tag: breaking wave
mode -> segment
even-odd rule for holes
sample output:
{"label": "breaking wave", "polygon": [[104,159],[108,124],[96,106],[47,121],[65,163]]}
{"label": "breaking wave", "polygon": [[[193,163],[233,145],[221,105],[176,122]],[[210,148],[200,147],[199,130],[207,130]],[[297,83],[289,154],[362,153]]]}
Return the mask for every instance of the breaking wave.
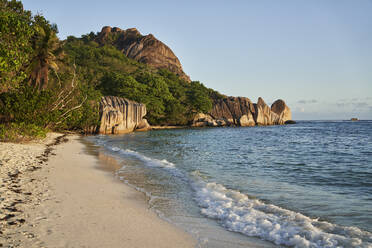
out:
{"label": "breaking wave", "polygon": [[221,185],[213,182],[208,183],[204,181],[194,172],[195,181],[192,184],[196,194],[195,198],[201,209],[201,213],[206,216],[217,220],[220,224],[230,231],[241,233],[248,236],[258,237],[264,240],[270,241],[278,245],[282,245],[301,248],[312,248],[351,247],[372,248],[372,234],[355,227],[345,227],[310,218],[302,214],[254,199],[238,191],[228,189]]}
{"label": "breaking wave", "polygon": [[165,159],[160,160],[148,157],[142,154],[135,151],[133,151],[129,149],[122,149],[118,147],[109,147],[110,150],[114,152],[120,152],[121,154],[134,157],[140,160],[145,163],[145,165],[152,167],[172,168],[175,168],[175,165]]}

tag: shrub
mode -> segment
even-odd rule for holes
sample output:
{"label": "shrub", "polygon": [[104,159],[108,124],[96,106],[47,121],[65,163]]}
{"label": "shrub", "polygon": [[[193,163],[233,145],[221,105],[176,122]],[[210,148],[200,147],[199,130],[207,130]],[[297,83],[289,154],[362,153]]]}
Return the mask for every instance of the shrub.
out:
{"label": "shrub", "polygon": [[45,138],[48,130],[34,124],[27,124],[23,122],[21,123],[16,123],[0,124],[0,141],[7,142],[22,142],[31,140],[37,138]]}

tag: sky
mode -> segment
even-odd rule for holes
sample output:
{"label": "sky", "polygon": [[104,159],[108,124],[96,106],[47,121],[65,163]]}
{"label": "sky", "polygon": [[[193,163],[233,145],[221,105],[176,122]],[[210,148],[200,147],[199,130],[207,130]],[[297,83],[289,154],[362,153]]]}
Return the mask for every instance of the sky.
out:
{"label": "sky", "polygon": [[292,110],[293,119],[298,120],[342,120],[354,117],[361,119],[372,119],[372,0],[224,0],[190,0],[186,1],[164,0],[143,0],[139,1],[113,0],[98,1],[76,0],[53,1],[49,0],[23,0],[24,7],[34,13],[42,13],[46,18],[59,26],[59,38],[64,39],[70,35],[79,37],[92,31],[99,32],[103,26],[119,27],[123,29],[135,27],[144,35],[151,33],[157,38],[169,46],[180,60],[184,70],[191,78],[226,95],[248,97],[255,103],[260,95],[269,105],[277,99],[283,99]]}

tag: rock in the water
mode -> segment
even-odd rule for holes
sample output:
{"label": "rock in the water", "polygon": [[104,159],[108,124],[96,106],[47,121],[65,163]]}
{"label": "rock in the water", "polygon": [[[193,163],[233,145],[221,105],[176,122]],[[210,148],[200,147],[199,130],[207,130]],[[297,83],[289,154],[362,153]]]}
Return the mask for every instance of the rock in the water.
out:
{"label": "rock in the water", "polygon": [[292,120],[292,116],[291,111],[288,106],[287,106],[283,100],[279,99],[280,100],[276,100],[271,106],[271,111],[272,111],[278,115],[279,117],[284,123],[289,120]]}
{"label": "rock in the water", "polygon": [[276,113],[272,112],[270,108],[261,97],[259,97],[257,103],[258,104],[254,104],[255,112],[253,116],[255,121],[257,125],[278,125],[284,124],[284,120],[283,122]]}
{"label": "rock in the water", "polygon": [[244,126],[267,125],[282,125],[291,118],[291,112],[288,106],[285,105],[284,101],[278,99],[270,108],[260,96],[256,105],[247,98],[243,97],[227,97],[225,98],[215,100],[211,111],[207,114],[197,114],[193,121],[192,126]]}
{"label": "rock in the water", "polygon": [[[253,103],[248,98],[242,97],[229,97],[221,99],[215,101],[212,109],[209,113],[211,116],[222,124],[227,125],[241,125],[241,121],[245,125],[249,125],[246,123],[251,123],[251,119],[252,113],[254,109]],[[242,116],[244,119],[241,120]],[[243,116],[246,115],[246,117]]]}
{"label": "rock in the water", "polygon": [[101,98],[100,105],[100,126],[97,133],[104,134],[119,134],[131,132],[135,130],[139,125],[142,129],[144,128],[148,128],[148,123],[143,118],[146,114],[146,106],[143,104],[128,100],[124,98],[117,97],[111,96],[106,96]]}
{"label": "rock in the water", "polygon": [[296,124],[296,121],[292,120],[287,120],[287,122],[286,120],[284,124]]}
{"label": "rock in the water", "polygon": [[108,26],[103,27],[96,40],[100,45],[109,44],[114,46],[121,51],[128,57],[151,66],[158,69],[162,68],[167,69],[181,77],[183,79],[189,82],[191,81],[188,75],[185,74],[183,70],[180,62],[171,49],[162,42],[157,39],[151,34],[144,36],[135,28],[131,28],[126,30],[122,30],[116,27],[112,28]]}

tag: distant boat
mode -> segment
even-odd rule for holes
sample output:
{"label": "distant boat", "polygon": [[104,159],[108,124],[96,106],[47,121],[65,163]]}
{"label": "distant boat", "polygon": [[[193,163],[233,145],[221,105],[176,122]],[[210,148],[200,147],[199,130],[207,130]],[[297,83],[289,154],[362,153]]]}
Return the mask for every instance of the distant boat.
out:
{"label": "distant boat", "polygon": [[357,118],[351,118],[351,121],[359,121],[359,119]]}

